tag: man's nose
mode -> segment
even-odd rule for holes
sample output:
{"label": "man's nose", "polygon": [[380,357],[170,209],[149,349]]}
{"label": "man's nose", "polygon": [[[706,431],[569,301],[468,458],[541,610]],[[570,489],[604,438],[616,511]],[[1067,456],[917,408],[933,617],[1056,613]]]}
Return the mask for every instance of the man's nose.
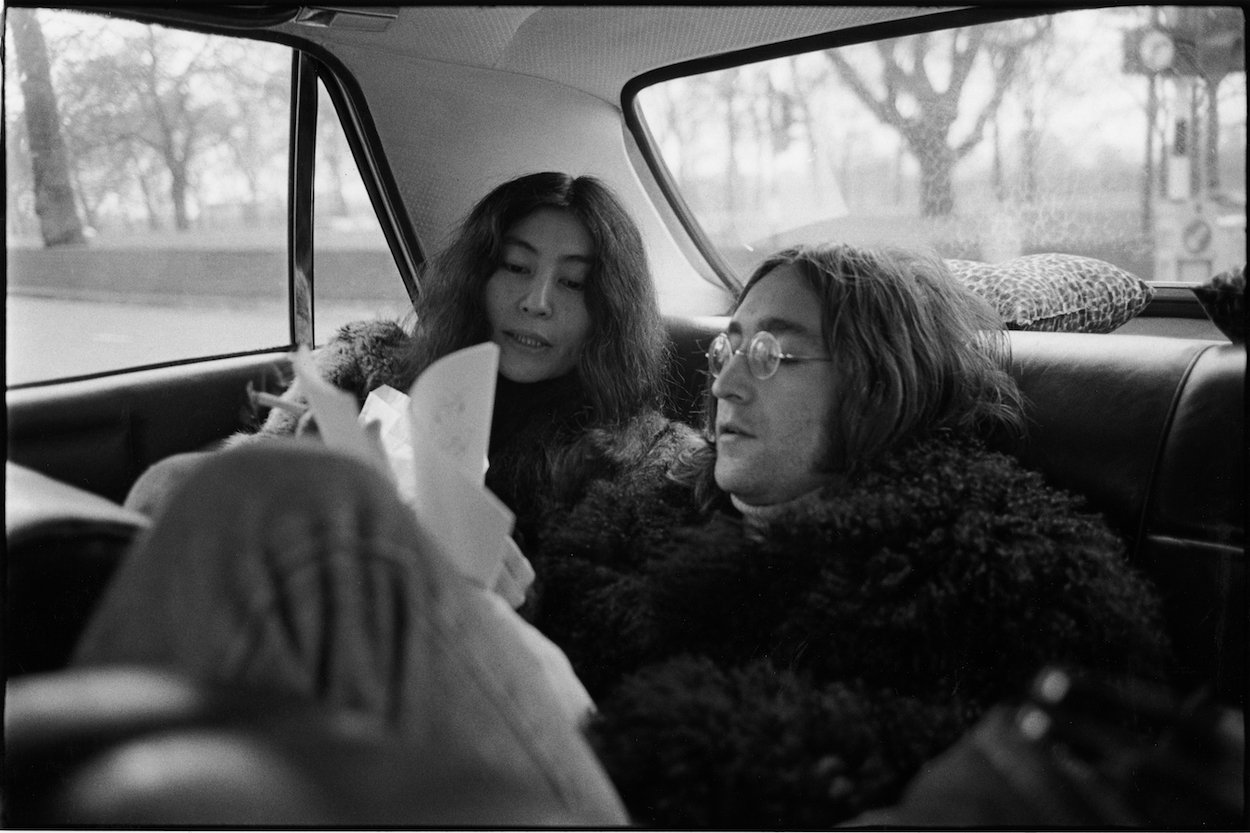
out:
{"label": "man's nose", "polygon": [[530,281],[527,291],[521,301],[521,308],[525,313],[546,318],[552,314],[552,293],[554,289],[554,277],[547,275],[537,275]]}
{"label": "man's nose", "polygon": [[756,380],[749,370],[748,363],[745,355],[735,352],[730,357],[712,383],[711,392],[717,399],[739,401],[748,401],[754,394]]}

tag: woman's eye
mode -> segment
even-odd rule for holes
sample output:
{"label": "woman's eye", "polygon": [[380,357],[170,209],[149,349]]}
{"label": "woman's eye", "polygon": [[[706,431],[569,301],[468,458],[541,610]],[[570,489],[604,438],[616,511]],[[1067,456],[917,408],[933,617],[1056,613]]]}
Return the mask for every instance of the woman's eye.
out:
{"label": "woman's eye", "polygon": [[575,291],[582,291],[585,285],[585,281],[581,279],[565,278],[560,281],[563,286]]}
{"label": "woman's eye", "polygon": [[528,271],[526,267],[521,264],[504,261],[500,266],[501,269],[510,273],[519,275],[524,274]]}

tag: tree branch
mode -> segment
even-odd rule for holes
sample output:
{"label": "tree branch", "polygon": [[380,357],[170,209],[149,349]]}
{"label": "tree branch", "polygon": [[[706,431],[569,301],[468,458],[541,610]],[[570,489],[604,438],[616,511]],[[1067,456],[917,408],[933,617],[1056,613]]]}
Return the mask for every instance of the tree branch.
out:
{"label": "tree branch", "polygon": [[911,92],[921,101],[934,99],[937,94],[928,75],[924,63],[929,47],[930,33],[923,33],[915,37],[912,44],[912,60],[913,64],[910,82]]}
{"label": "tree branch", "polygon": [[958,97],[971,71],[984,39],[984,28],[978,27],[971,31],[967,47],[962,50],[958,50],[958,33],[952,40],[952,51],[951,58],[952,64],[950,89]]}
{"label": "tree branch", "polygon": [[845,59],[842,55],[833,50],[826,50],[824,54],[837,70],[859,99],[882,121],[902,131],[907,129],[907,122],[898,111],[892,100],[886,101],[877,100],[857,72]]}
{"label": "tree branch", "polygon": [[962,158],[970,152],[982,139],[985,127],[989,120],[997,111],[1007,90],[1014,79],[1016,66],[1022,47],[1013,47],[1000,53],[1001,62],[994,73],[995,85],[990,101],[984,106],[978,115],[975,123],[968,136],[953,149],[957,159]]}

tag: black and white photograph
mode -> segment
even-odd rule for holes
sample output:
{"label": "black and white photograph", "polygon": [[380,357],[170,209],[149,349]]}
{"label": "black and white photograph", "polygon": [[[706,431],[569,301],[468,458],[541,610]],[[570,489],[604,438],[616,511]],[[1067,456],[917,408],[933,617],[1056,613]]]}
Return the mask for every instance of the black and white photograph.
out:
{"label": "black and white photograph", "polygon": [[1247,642],[1245,344],[1247,106],[1244,9],[1226,5],[365,5],[17,0],[3,3],[6,462],[1,827],[16,829],[1244,830]]}

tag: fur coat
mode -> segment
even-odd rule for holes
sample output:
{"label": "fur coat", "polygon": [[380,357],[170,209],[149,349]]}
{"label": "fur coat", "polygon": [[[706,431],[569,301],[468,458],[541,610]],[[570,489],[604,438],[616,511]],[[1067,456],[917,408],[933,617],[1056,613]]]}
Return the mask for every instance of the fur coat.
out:
{"label": "fur coat", "polygon": [[707,518],[684,487],[663,476],[597,481],[573,510],[552,517],[533,565],[544,581],[535,623],[565,650],[600,708],[589,729],[592,742],[637,823],[664,827],[824,827],[893,801],[918,768],[958,738],[992,703],[1019,694],[1042,665],[1053,662],[1148,677],[1166,674],[1167,651],[1154,592],[1125,563],[1122,545],[1099,518],[1082,513],[1077,499],[1052,489],[1009,457],[969,440],[932,439],[886,458],[841,493],[818,493],[760,529],[723,506]]}
{"label": "fur coat", "polygon": [[[382,320],[369,320],[344,324],[329,342],[313,351],[314,364],[322,377],[332,384],[355,395],[361,407],[370,391],[384,384],[406,391],[412,380],[401,379],[411,347],[410,336],[397,322]],[[301,418],[282,408],[273,408],[255,432],[237,433],[226,442],[235,445],[259,439],[293,435],[300,429]],[[282,395],[282,400],[306,406],[307,401],[297,381],[291,381]]]}
{"label": "fur coat", "polygon": [[[640,408],[633,418],[620,424],[597,424],[589,415],[589,403],[575,374],[536,383],[517,383],[498,377],[485,484],[517,515],[516,537],[526,551],[533,547],[537,538],[537,516],[548,507],[572,503],[591,480],[616,478],[625,472],[654,473],[656,467],[698,441],[696,434],[684,425],[670,422],[654,409]],[[327,343],[313,352],[314,365],[328,382],[355,395],[361,407],[370,391],[384,384],[406,392],[413,380],[406,364],[412,349],[411,337],[398,323],[373,319],[347,324]],[[308,417],[298,417],[285,409],[273,408],[255,433],[240,433],[226,441],[229,446],[299,433]],[[307,404],[297,382],[292,382],[280,398],[294,403]]]}

